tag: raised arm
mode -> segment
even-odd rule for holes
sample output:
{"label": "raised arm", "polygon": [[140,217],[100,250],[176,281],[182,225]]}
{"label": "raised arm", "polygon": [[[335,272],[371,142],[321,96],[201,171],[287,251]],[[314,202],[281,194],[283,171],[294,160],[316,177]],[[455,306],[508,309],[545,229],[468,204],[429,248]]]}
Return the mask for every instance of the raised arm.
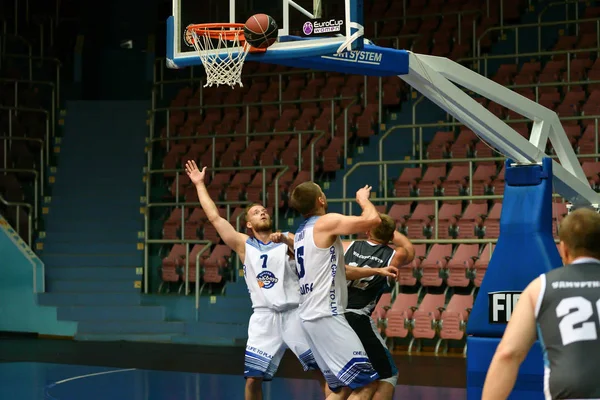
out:
{"label": "raised arm", "polygon": [[322,248],[329,247],[335,240],[336,236],[345,235],[349,235],[369,231],[381,223],[381,219],[374,205],[370,202],[369,198],[371,187],[367,186],[357,191],[356,198],[357,202],[361,207],[363,211],[360,216],[347,216],[335,213],[327,214],[317,220],[314,229],[314,239],[317,246]]}
{"label": "raised arm", "polygon": [[394,256],[389,264],[397,267],[404,265],[413,261],[415,254],[414,247],[407,237],[395,230],[394,235],[392,242],[396,247],[396,252]]}
{"label": "raised arm", "polygon": [[352,265],[345,265],[346,277],[347,280],[356,280],[373,276],[381,276],[393,278],[395,279],[397,275],[397,269],[393,266],[389,266],[380,268],[360,267]]}
{"label": "raised arm", "polygon": [[245,243],[248,238],[247,235],[239,232],[225,219],[220,216],[218,209],[208,193],[204,181],[206,171],[206,167],[203,167],[202,171],[199,170],[194,160],[187,162],[185,168],[187,173],[190,178],[191,182],[195,185],[200,203],[209,221],[215,228],[227,246],[236,252],[243,262],[245,247]]}

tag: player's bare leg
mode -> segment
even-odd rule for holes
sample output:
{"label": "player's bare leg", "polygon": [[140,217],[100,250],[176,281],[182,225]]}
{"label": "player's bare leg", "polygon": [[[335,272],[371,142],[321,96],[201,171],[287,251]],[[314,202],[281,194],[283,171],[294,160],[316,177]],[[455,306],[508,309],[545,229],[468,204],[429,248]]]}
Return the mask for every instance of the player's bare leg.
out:
{"label": "player's bare leg", "polygon": [[246,378],[245,393],[245,400],[263,400],[262,387],[262,378],[258,378],[249,377]]}
{"label": "player's bare leg", "polygon": [[348,399],[352,392],[352,390],[348,387],[342,387],[337,393],[330,390],[328,390],[329,394],[326,398],[326,400],[344,400]]}
{"label": "player's bare leg", "polygon": [[313,370],[312,373],[314,377],[314,379],[318,381],[320,386],[324,393],[325,397],[326,400],[331,393],[332,393],[328,386],[324,377],[320,370]]}
{"label": "player's bare leg", "polygon": [[392,400],[395,388],[391,383],[384,381],[378,381],[378,384],[377,389],[373,397],[373,400]]}
{"label": "player's bare leg", "polygon": [[372,382],[366,386],[356,389],[352,393],[348,398],[348,400],[371,400],[373,397],[377,389],[378,381],[374,381],[376,382]]}

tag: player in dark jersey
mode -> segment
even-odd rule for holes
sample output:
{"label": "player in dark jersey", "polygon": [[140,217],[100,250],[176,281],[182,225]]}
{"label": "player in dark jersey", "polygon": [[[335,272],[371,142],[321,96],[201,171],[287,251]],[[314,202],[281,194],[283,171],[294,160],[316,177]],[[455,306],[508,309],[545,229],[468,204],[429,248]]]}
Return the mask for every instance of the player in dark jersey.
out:
{"label": "player in dark jersey", "polygon": [[[345,316],[349,324],[357,334],[363,345],[374,368],[378,372],[380,379],[377,389],[373,399],[380,400],[391,400],[396,386],[398,372],[391,355],[371,318],[372,313],[382,294],[390,290],[397,276],[397,268],[411,261],[414,257],[414,248],[407,238],[395,230],[395,224],[392,218],[384,214],[380,214],[381,223],[369,232],[367,240],[357,241],[352,242],[347,249],[344,256],[346,267],[346,277],[348,281],[348,303]],[[396,246],[395,250],[387,245],[390,241]]]}
{"label": "player in dark jersey", "polygon": [[560,241],[559,249],[565,267],[555,269],[533,280],[521,295],[490,365],[484,386],[482,399],[486,400],[506,399],[512,390],[520,366],[536,339],[536,330],[543,349],[545,366],[544,389],[546,399],[600,399],[600,385],[598,381],[600,366],[600,338],[599,334],[600,302],[600,214],[588,209],[578,209],[567,216],[561,224],[559,233]]}

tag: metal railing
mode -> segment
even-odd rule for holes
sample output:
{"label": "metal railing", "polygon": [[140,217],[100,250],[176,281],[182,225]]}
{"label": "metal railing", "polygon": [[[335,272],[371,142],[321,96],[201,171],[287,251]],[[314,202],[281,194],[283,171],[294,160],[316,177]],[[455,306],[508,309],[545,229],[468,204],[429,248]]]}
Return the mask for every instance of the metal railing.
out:
{"label": "metal railing", "polygon": [[[27,59],[31,64],[33,60],[34,61],[47,62],[52,62],[55,66],[55,71],[56,81],[52,83],[54,83],[56,90],[56,104],[60,104],[60,70],[62,65],[59,59],[55,58],[34,56],[15,54],[7,54],[9,53],[0,55],[0,67],[2,64],[2,58],[21,59]],[[34,80],[33,72],[31,69],[29,76],[29,80],[32,81]]]}
{"label": "metal railing", "polygon": [[[13,132],[13,112],[17,113],[21,112],[42,113],[45,117],[45,139],[43,142],[45,153],[45,159],[47,163],[49,161],[50,137],[50,120],[48,111],[43,109],[37,109],[22,107],[9,107],[0,105],[0,111],[5,111],[8,113],[9,133],[9,137],[11,138],[15,137],[12,132]],[[41,164],[44,165],[44,163]]]}
{"label": "metal railing", "polygon": [[[15,202],[7,201],[0,193],[0,203],[1,203],[8,207],[16,207],[15,231],[22,237],[22,233],[20,231],[20,212],[22,207],[28,210],[28,230],[27,241],[29,246],[32,247],[32,231],[33,227],[32,220],[31,204],[23,202]],[[34,284],[36,281],[35,276],[36,272],[34,266]]]}
{"label": "metal railing", "polygon": [[569,20],[534,23],[520,24],[507,26],[491,27],[485,30],[477,39],[477,55],[481,58],[481,41],[483,37],[492,32],[498,31],[511,30],[515,30],[515,47],[516,53],[519,53],[519,29],[534,28],[538,28],[538,50],[541,51],[541,28],[548,26],[556,26],[568,24],[577,24],[585,22],[596,22],[597,39],[600,40],[600,18],[587,18],[589,19]]}
{"label": "metal railing", "polygon": [[24,84],[29,85],[38,85],[49,86],[52,93],[50,115],[51,113],[51,129],[52,137],[56,136],[55,135],[55,129],[56,107],[56,88],[53,82],[45,81],[35,81],[19,79],[0,78],[0,82],[10,83],[14,83],[14,102],[13,107],[19,107],[18,96],[18,92],[19,86]]}
{"label": "metal railing", "polygon": [[[213,168],[216,164],[216,154],[215,145],[217,140],[231,138],[239,138],[244,135],[247,147],[251,137],[278,136],[298,136],[299,145],[298,148],[298,168],[302,170],[302,148],[300,145],[302,142],[302,135],[307,135],[314,136],[310,142],[311,150],[311,180],[314,180],[315,150],[316,145],[325,135],[325,131],[293,131],[238,134],[214,135],[187,136],[163,137],[156,137],[149,140],[151,144],[158,142],[167,141],[167,152],[170,148],[169,143],[173,140],[189,140],[212,139],[211,149],[212,155],[212,163],[210,172],[214,172]],[[148,166],[152,165],[152,149],[148,153]],[[344,145],[345,149],[348,147]]]}
{"label": "metal railing", "polygon": [[190,106],[178,107],[173,107],[155,108],[151,110],[150,135],[151,139],[155,137],[154,132],[156,114],[162,112],[166,113],[166,133],[167,137],[171,137],[170,126],[170,116],[172,111],[204,111],[214,109],[223,109],[240,108],[244,110],[246,114],[246,134],[249,130],[250,118],[250,107],[262,107],[271,105],[280,106],[290,104],[321,103],[330,103],[331,107],[331,134],[333,138],[335,127],[335,108],[336,102],[344,100],[357,100],[356,96],[352,97],[341,97],[318,99],[313,99],[286,101],[267,102],[247,103],[219,105]]}
{"label": "metal railing", "polygon": [[[413,129],[413,157],[417,157],[417,148],[418,150],[418,160],[423,160],[423,128],[438,128],[448,127],[453,128],[459,126],[464,126],[464,124],[460,122],[440,122],[438,123],[429,123],[413,124],[397,125],[390,128],[382,135],[379,141],[379,162],[383,161],[383,144],[387,137],[393,132],[403,129]],[[589,116],[580,116],[564,117],[560,118],[560,121],[586,120],[594,120],[595,132],[595,153],[599,153],[598,142],[598,126],[600,115],[591,115]],[[529,123],[532,121],[528,119],[506,119],[502,121],[508,124],[525,123]],[[382,179],[387,180],[387,177],[382,176],[382,171],[380,168],[380,182]],[[418,129],[418,144],[414,129]],[[413,163],[417,161],[413,159]]]}
{"label": "metal railing", "polygon": [[[460,58],[455,62],[459,63],[476,62],[476,72],[484,76],[488,77],[488,60],[514,59],[518,61],[518,57],[527,58],[561,55],[567,55],[567,59],[571,60],[571,56],[580,53],[584,53],[595,52],[600,54],[600,50],[597,46],[593,48],[583,49],[576,49],[536,52],[520,53],[493,55],[486,55],[475,57]],[[483,61],[483,74],[481,71],[481,61]],[[567,67],[570,72],[570,63],[567,63]]]}
{"label": "metal railing", "polygon": [[[259,166],[237,167],[223,167],[215,168],[211,170],[214,173],[230,171],[240,172],[241,171],[263,171],[263,180],[262,184],[264,205],[267,205],[266,199],[267,191],[265,175],[267,170],[280,170],[273,179],[273,183],[275,188],[273,203],[275,205],[274,216],[274,222],[276,227],[278,224],[279,214],[277,204],[279,204],[279,179],[289,170],[289,166],[283,165],[273,165],[269,166]],[[176,173],[176,182],[179,183],[179,174],[186,172],[182,169],[160,169],[156,170],[148,170],[146,182],[147,188],[150,184],[152,174]],[[178,187],[176,192],[177,198],[173,204],[178,206],[182,204],[179,200],[179,192]],[[240,202],[236,200],[234,203],[239,204]],[[196,204],[194,203],[182,203],[185,204]],[[156,203],[159,204],[168,204],[166,203]]]}
{"label": "metal railing", "polygon": [[[144,219],[144,235],[146,244],[144,247],[144,287],[145,293],[148,293],[148,275],[149,265],[148,244],[157,243],[182,243],[181,241],[149,239],[150,212],[150,208],[163,207],[182,207],[181,237],[185,237],[185,214],[182,210],[186,207],[200,207],[201,203],[179,202],[179,195],[176,202],[164,203],[147,203]],[[276,175],[273,180],[275,188],[273,201],[274,205],[274,217],[273,222],[274,226],[278,226],[279,218],[279,180],[290,167],[283,165],[275,165],[273,166],[233,167],[214,168],[213,172],[227,171],[260,170],[263,172],[263,186],[262,191],[264,204],[266,205],[267,188],[265,174],[266,170],[273,169],[280,170]],[[181,169],[175,169],[171,170],[148,170],[146,178],[146,193],[150,193],[151,178],[152,174],[167,173],[176,173],[176,181],[178,182],[179,174],[185,172]],[[251,202],[240,200],[238,201],[216,201],[215,204],[226,206],[226,211],[227,219],[230,219],[232,205],[246,205]],[[188,277],[186,272],[186,294],[189,287]],[[236,224],[239,230],[239,215]],[[178,190],[179,186],[177,183],[177,195],[179,194]],[[195,243],[198,241],[189,241],[188,243]],[[190,267],[186,265],[186,271]]]}
{"label": "metal railing", "polygon": [[[196,311],[199,309],[199,289],[200,285],[198,284],[201,276],[200,271],[199,260],[200,256],[210,249],[213,241],[201,240],[174,240],[152,239],[146,239],[146,248],[148,244],[185,244],[186,246],[185,280],[185,290],[186,296],[189,291],[189,259],[190,253],[189,244],[204,244],[205,246],[196,254],[195,265],[195,274],[196,279],[195,286],[195,307]],[[145,284],[144,293],[148,294],[147,269],[147,262],[144,273]],[[198,319],[197,311],[196,313],[196,319]]]}
{"label": "metal railing", "polygon": [[39,172],[33,169],[9,168],[3,169],[5,168],[0,168],[0,174],[10,173],[23,174],[30,174],[34,176],[34,206],[35,228],[37,229],[38,225],[39,201],[40,196],[39,195],[40,191],[39,190],[39,182],[42,178],[39,173]]}
{"label": "metal railing", "polygon": [[[392,165],[422,165],[462,163],[468,163],[469,172],[468,177],[469,182],[468,187],[469,193],[473,193],[473,184],[474,164],[482,162],[502,162],[506,160],[506,157],[483,157],[479,158],[459,158],[447,159],[425,160],[401,160],[379,161],[365,161],[354,164],[344,175],[342,179],[342,194],[343,198],[348,198],[348,179],[359,167],[371,167],[378,166],[383,167],[384,171],[383,188],[383,194],[387,196],[388,190],[387,166]],[[466,195],[468,196],[455,196],[421,197],[395,198],[396,199],[402,199],[396,201],[418,201],[439,199],[440,201],[447,200],[466,200],[479,199],[479,196]],[[597,159],[600,155],[597,151],[595,154],[577,154],[577,159]],[[557,159],[558,155],[547,155],[548,158]],[[349,213],[352,214],[352,203],[350,203]],[[343,213],[346,213],[346,208],[344,203],[343,209]],[[500,198],[502,197],[493,197],[489,199]],[[485,195],[482,199],[487,198]]]}
{"label": "metal railing", "polygon": [[[570,9],[569,6],[574,4],[576,5],[580,3],[589,3],[589,0],[562,0],[548,3],[544,9],[538,14],[538,23],[541,24],[543,15],[552,8],[559,6],[564,6],[565,10],[564,14],[566,19],[570,19],[569,14]],[[538,50],[541,50],[541,26],[538,30]],[[579,11],[578,6],[574,7],[575,15],[575,20],[579,20]],[[576,27],[576,34],[579,35],[579,25],[577,22]]]}
{"label": "metal railing", "polygon": [[[484,200],[498,200],[503,198],[503,195],[482,195],[478,196],[435,196],[413,197],[376,197],[369,199],[373,204],[393,202],[397,203],[402,202],[407,203],[423,201],[434,202],[434,215],[432,221],[433,238],[429,239],[411,239],[411,243],[418,244],[479,244],[496,243],[499,238],[465,239],[467,238],[451,239],[439,239],[439,220],[438,216],[439,210],[439,203],[445,201],[461,201]],[[342,203],[344,210],[347,203],[352,214],[352,205],[356,202],[356,198],[336,198],[328,199],[328,203]],[[555,193],[552,195],[553,199],[562,197]],[[558,238],[554,240],[558,243]]]}
{"label": "metal railing", "polygon": [[0,67],[2,64],[2,58],[7,55],[6,51],[7,47],[6,43],[8,38],[13,38],[23,43],[27,48],[27,54],[29,58],[28,67],[28,72],[30,79],[32,79],[33,71],[33,63],[31,59],[33,55],[31,43],[23,37],[17,34],[8,34],[0,33],[0,37],[2,41],[2,51],[0,57]]}

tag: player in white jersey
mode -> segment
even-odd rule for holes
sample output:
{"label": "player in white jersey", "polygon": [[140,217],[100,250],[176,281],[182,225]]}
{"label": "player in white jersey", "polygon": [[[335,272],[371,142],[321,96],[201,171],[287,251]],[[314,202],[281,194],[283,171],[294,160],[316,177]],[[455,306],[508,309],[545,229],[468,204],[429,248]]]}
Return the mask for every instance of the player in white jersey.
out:
{"label": "player in white jersey", "polygon": [[262,381],[271,380],[277,369],[287,347],[297,356],[305,370],[318,370],[306,336],[302,330],[298,310],[299,301],[298,278],[292,258],[293,254],[293,238],[292,234],[273,233],[271,220],[265,208],[259,204],[251,204],[246,211],[246,227],[252,232],[251,236],[239,232],[225,219],[221,217],[215,204],[211,199],[204,184],[205,167],[200,171],[193,160],[186,163],[186,171],[191,181],[196,187],[201,205],[209,220],[225,243],[237,253],[244,265],[244,274],[252,302],[253,312],[249,322],[244,375],[246,379],[245,400],[262,399]]}
{"label": "player in white jersey", "polygon": [[369,199],[371,187],[366,186],[357,192],[356,198],[363,211],[361,216],[346,216],[334,213],[327,214],[327,200],[320,187],[313,182],[306,182],[297,186],[293,191],[291,197],[291,206],[299,212],[305,219],[295,234],[294,250],[296,257],[296,265],[300,282],[301,303],[299,309],[303,328],[307,334],[316,361],[333,393],[327,399],[371,399],[377,387],[378,374],[373,368],[362,343],[355,332],[350,326],[344,316],[347,300],[347,287],[343,246],[339,236],[369,231],[381,222],[379,214]]}

